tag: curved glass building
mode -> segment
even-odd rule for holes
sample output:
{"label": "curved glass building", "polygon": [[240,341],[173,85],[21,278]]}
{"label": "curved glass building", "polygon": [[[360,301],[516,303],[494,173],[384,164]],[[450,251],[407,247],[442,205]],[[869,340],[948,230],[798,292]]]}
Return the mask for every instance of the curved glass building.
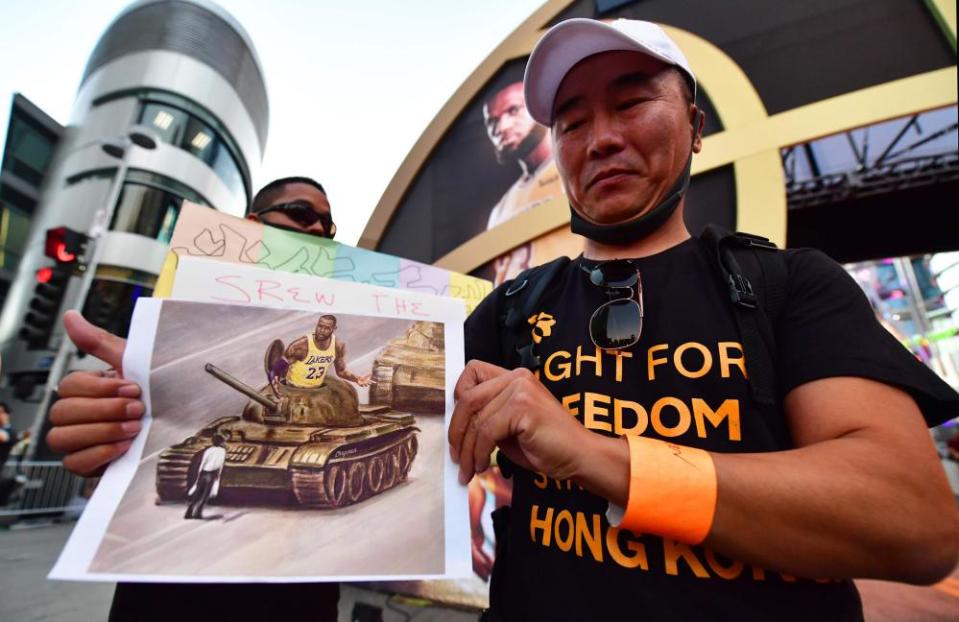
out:
{"label": "curved glass building", "polygon": [[81,308],[88,319],[118,334],[125,334],[135,298],[151,294],[184,199],[241,217],[251,197],[252,170],[261,162],[268,132],[269,104],[262,68],[249,35],[228,12],[206,0],[139,0],[119,14],[101,36],[86,65],[72,112],[49,168],[17,274],[6,299],[0,327],[4,372],[15,376],[42,371],[58,342],[56,331],[47,348],[28,349],[18,335],[34,292],[36,270],[52,262],[43,254],[46,230],[64,226],[95,238],[97,262],[90,291],[79,301],[81,278],[72,278],[60,309]]}

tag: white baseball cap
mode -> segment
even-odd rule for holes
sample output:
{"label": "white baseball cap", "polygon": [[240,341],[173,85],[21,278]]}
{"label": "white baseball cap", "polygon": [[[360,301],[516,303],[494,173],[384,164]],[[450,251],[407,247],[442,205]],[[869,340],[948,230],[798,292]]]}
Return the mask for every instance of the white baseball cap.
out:
{"label": "white baseball cap", "polygon": [[531,118],[544,125],[551,126],[554,99],[564,77],[577,63],[590,56],[607,51],[635,51],[652,57],[677,68],[687,76],[691,82],[694,98],[696,93],[696,79],[683,52],[659,25],[647,21],[619,19],[609,23],[597,20],[582,18],[574,18],[556,24],[540,39],[529,57],[524,78],[525,100]]}

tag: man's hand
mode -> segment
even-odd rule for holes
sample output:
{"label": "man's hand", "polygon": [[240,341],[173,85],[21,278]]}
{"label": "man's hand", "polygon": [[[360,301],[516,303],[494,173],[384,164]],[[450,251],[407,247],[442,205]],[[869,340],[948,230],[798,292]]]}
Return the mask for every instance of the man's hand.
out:
{"label": "man's hand", "polygon": [[356,376],[355,381],[356,384],[361,387],[368,387],[371,383],[371,376],[372,375],[368,374],[363,376]]}
{"label": "man's hand", "polygon": [[145,411],[144,404],[137,399],[142,392],[136,384],[123,379],[121,366],[126,341],[90,324],[78,312],[70,311],[64,315],[64,325],[68,335],[77,347],[113,367],[117,371],[97,372],[73,372],[62,379],[58,387],[59,399],[51,406],[50,417],[53,427],[47,435],[47,444],[55,451],[67,454],[63,461],[65,468],[79,475],[92,476],[100,474],[108,464],[126,452],[141,427],[140,419]]}
{"label": "man's hand", "polygon": [[527,369],[507,370],[491,364],[473,360],[467,364],[456,385],[454,395],[456,402],[448,434],[451,456],[460,466],[461,483],[467,483],[474,474],[485,471],[489,467],[491,451],[497,446],[515,463],[529,470],[541,472],[554,479],[568,479],[578,475],[579,461],[584,454],[583,446],[592,442],[594,435],[578,423],[575,419]]}
{"label": "man's hand", "polygon": [[477,576],[485,582],[488,582],[492,573],[494,561],[482,548],[481,544],[479,544],[473,539],[471,543],[472,569]]}
{"label": "man's hand", "polygon": [[281,380],[285,379],[290,365],[288,361],[285,358],[281,357],[276,360],[271,369],[267,372],[268,381],[275,396],[279,398],[280,396],[280,390]]}

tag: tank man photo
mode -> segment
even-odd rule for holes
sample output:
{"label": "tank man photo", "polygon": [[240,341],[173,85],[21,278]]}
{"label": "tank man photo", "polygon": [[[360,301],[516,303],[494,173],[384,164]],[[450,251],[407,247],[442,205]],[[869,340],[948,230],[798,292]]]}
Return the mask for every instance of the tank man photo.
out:
{"label": "tank man photo", "polygon": [[[257,390],[208,362],[205,371],[250,399],[240,415],[217,418],[197,433],[160,453],[156,483],[160,502],[181,502],[187,500],[189,483],[196,480],[203,453],[218,436],[225,439],[226,454],[217,501],[236,504],[255,503],[298,505],[319,508],[336,508],[355,504],[405,482],[417,453],[415,418],[411,412],[394,410],[389,404],[360,406],[356,388],[351,383],[367,387],[371,376],[357,376],[347,369],[344,343],[335,339],[336,317],[329,314],[320,317],[313,333],[295,340],[285,349],[280,339],[271,342],[263,359],[267,383]],[[337,372],[329,375],[330,366]]]}

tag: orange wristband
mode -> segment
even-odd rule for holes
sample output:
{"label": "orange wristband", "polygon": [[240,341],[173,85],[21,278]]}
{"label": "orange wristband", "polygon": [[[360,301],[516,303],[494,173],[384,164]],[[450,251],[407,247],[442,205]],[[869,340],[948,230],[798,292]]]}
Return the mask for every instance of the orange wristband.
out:
{"label": "orange wristband", "polygon": [[707,451],[639,436],[627,435],[630,457],[630,481],[627,506],[619,527],[638,533],[651,533],[691,544],[698,544],[706,538],[712,525],[717,500],[717,479],[712,458]]}

